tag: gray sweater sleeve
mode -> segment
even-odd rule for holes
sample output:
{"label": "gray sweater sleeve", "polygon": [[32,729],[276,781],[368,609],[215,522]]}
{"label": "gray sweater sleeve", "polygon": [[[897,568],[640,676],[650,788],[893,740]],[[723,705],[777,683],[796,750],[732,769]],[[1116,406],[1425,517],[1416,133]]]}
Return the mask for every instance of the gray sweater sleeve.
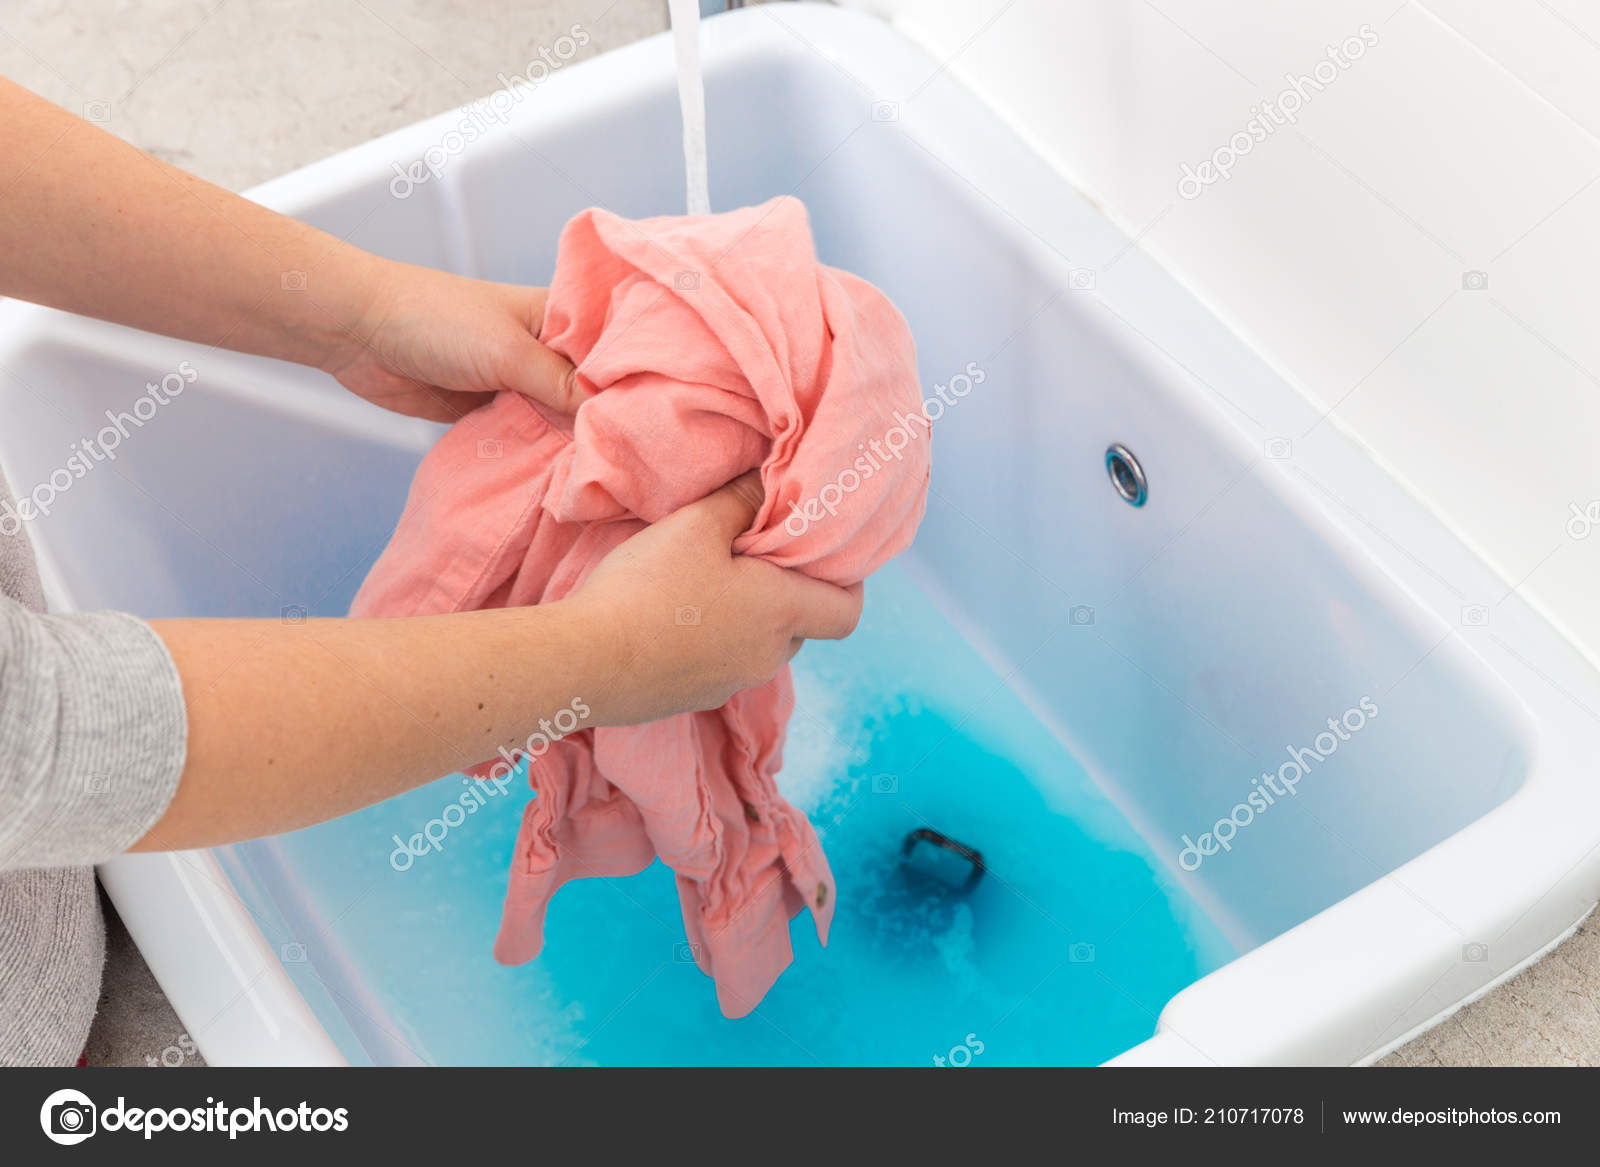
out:
{"label": "gray sweater sleeve", "polygon": [[114,612],[44,615],[0,595],[0,871],[97,863],[124,851],[153,825],[173,798],[186,754],[187,721],[179,676],[165,646],[149,625],[130,615]]}

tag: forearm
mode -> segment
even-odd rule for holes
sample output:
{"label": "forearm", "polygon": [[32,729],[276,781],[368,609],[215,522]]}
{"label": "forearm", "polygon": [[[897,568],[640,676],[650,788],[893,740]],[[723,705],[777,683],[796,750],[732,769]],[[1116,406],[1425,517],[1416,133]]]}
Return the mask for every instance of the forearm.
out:
{"label": "forearm", "polygon": [[171,620],[151,622],[178,666],[188,713],[188,753],[177,793],[165,814],[133,850],[164,850],[206,846],[291,830],[356,810],[487,758],[521,748],[563,709],[600,711],[616,672],[611,644],[566,604],[392,620],[315,620],[299,625],[240,620]]}
{"label": "forearm", "polygon": [[4,79],[0,79],[0,156],[8,161],[7,183],[0,197],[0,294],[211,345],[323,366],[354,338],[386,275],[384,262],[341,241],[176,169]]}

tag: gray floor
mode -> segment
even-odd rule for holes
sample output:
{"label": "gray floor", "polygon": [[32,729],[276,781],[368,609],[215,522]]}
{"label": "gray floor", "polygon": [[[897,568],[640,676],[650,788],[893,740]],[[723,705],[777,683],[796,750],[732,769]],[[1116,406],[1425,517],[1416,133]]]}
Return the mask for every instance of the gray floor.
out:
{"label": "gray floor", "polygon": [[1600,1064],[1600,921],[1593,914],[1574,936],[1540,962],[1383,1060],[1380,1065],[1423,1066],[1590,1066]]}
{"label": "gray floor", "polygon": [[[620,45],[665,28],[664,0],[139,0],[9,0],[0,12],[0,72],[77,112],[107,115],[106,128],[165,159],[228,187],[240,189],[497,89],[497,74],[526,68],[538,50],[579,22],[591,36],[585,55]],[[1386,1065],[1600,1065],[1600,925],[1591,923],[1544,961],[1385,1060]],[[88,1047],[91,1065],[203,1064],[120,923],[113,919],[101,1011]]]}

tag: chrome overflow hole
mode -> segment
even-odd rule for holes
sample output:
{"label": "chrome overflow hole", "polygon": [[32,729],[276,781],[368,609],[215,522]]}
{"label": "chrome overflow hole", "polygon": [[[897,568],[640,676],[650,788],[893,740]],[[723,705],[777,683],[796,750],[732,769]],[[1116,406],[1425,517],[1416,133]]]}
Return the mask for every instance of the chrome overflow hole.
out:
{"label": "chrome overflow hole", "polygon": [[1105,462],[1109,478],[1117,492],[1130,506],[1139,507],[1145,504],[1148,494],[1147,480],[1143,468],[1133,453],[1120,443],[1114,443],[1106,449]]}

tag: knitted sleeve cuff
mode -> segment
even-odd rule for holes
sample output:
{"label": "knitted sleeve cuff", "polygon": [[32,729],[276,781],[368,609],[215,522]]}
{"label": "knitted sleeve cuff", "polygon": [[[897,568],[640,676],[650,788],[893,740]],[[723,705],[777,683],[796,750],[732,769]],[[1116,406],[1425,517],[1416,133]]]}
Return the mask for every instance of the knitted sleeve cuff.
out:
{"label": "knitted sleeve cuff", "polygon": [[173,798],[186,756],[187,720],[180,678],[165,645],[146,622],[120,612],[42,615],[0,598],[0,870],[90,864],[118,855],[147,832]]}

